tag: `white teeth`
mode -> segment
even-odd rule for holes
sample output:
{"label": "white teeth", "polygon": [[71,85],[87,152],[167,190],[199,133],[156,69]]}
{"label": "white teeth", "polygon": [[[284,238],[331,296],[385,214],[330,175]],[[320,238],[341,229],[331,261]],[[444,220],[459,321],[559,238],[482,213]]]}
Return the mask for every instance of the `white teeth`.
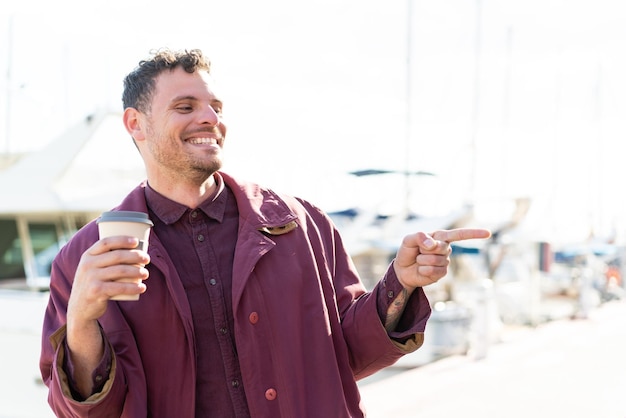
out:
{"label": "white teeth", "polygon": [[216,144],[217,142],[217,140],[212,138],[192,138],[188,140],[189,143],[196,144]]}

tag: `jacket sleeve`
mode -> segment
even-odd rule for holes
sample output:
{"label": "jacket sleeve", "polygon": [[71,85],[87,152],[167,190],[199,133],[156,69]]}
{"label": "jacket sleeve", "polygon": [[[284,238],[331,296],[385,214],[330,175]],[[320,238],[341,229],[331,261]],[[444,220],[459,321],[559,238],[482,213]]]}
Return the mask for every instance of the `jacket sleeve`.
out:
{"label": "jacket sleeve", "polygon": [[[112,366],[107,380],[101,392],[95,394],[83,401],[79,401],[73,398],[68,377],[64,368],[65,348],[65,330],[67,305],[77,264],[83,252],[90,244],[80,243],[81,237],[71,241],[60,251],[52,265],[49,300],[44,318],[42,334],[42,346],[40,358],[40,369],[43,380],[49,389],[48,402],[57,417],[121,417],[124,409],[127,389],[123,373],[119,368],[114,354]],[[105,342],[113,352],[104,332]]]}
{"label": "jacket sleeve", "polygon": [[411,296],[396,331],[388,335],[384,327],[387,309],[402,289],[391,264],[384,276],[370,292],[366,291],[348,251],[343,244],[341,236],[330,218],[317,208],[310,206],[309,211],[319,225],[327,225],[319,228],[327,247],[328,262],[332,272],[338,310],[341,318],[341,325],[345,340],[349,351],[351,366],[356,379],[362,379],[394,363],[402,356],[416,350],[422,345],[425,326],[431,312],[430,304],[421,288],[416,289]]}

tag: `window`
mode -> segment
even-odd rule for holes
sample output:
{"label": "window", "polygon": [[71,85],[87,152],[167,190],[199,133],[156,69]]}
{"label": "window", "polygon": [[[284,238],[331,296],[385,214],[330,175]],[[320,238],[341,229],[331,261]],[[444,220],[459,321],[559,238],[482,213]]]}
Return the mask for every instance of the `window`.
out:
{"label": "window", "polygon": [[38,277],[46,276],[50,276],[51,265],[54,258],[59,250],[59,238],[57,232],[57,226],[53,223],[37,223],[29,222],[28,226],[33,253],[35,260],[33,273]]}
{"label": "window", "polygon": [[21,242],[18,235],[17,225],[15,220],[6,220],[0,219],[0,279],[24,278],[25,276]]}

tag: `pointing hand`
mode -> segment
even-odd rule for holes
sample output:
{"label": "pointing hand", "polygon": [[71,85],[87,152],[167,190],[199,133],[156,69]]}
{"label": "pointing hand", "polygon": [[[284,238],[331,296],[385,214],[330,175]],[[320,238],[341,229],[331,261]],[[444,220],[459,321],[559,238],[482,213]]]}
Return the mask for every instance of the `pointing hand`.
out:
{"label": "pointing hand", "polygon": [[425,286],[436,282],[446,275],[451,252],[450,243],[457,241],[488,238],[492,235],[489,230],[483,229],[460,228],[451,230],[438,230],[431,234],[420,232],[405,236],[394,260],[394,269],[401,284],[407,289],[412,291],[417,287]]}

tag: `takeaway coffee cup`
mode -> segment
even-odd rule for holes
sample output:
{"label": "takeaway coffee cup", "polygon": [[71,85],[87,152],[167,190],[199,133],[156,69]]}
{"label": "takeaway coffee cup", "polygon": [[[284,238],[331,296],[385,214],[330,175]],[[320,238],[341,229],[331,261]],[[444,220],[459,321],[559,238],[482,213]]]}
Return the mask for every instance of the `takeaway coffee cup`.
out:
{"label": "takeaway coffee cup", "polygon": [[[139,239],[139,245],[137,248],[147,252],[150,231],[153,224],[146,213],[131,211],[111,211],[102,213],[97,222],[100,238],[123,235],[135,237]],[[139,294],[135,295],[120,295],[110,298],[113,300],[139,300]],[[136,282],[136,279],[119,279],[120,281],[131,282]]]}

